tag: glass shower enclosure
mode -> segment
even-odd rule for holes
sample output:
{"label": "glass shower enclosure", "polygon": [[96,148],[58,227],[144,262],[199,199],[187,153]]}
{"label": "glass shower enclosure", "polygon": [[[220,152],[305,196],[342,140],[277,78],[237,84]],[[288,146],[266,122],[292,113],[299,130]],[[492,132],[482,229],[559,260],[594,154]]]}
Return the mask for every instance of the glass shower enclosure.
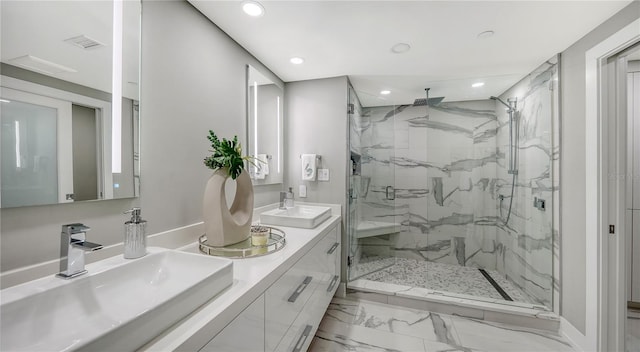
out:
{"label": "glass shower enclosure", "polygon": [[557,217],[554,201],[558,198],[557,169],[559,154],[555,131],[558,127],[557,77],[558,57],[553,57],[498,97],[469,101],[446,101],[427,105],[393,105],[362,107],[358,99],[360,93],[350,88],[350,143],[351,164],[347,224],[349,241],[348,286],[355,289],[369,287],[373,281],[378,289],[388,284],[391,292],[403,288],[463,298],[486,300],[533,307],[537,309],[552,310],[557,283],[554,279],[554,267],[558,250],[554,227]]}

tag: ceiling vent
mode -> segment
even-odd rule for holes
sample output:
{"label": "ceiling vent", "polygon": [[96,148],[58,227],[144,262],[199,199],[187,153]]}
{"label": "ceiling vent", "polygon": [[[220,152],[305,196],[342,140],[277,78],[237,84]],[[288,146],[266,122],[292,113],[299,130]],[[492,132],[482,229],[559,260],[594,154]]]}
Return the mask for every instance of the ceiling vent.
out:
{"label": "ceiling vent", "polygon": [[97,41],[84,35],[80,35],[80,36],[73,37],[65,40],[65,42],[67,42],[83,49],[93,49],[106,46],[104,44]]}
{"label": "ceiling vent", "polygon": [[11,64],[19,66],[42,73],[51,75],[61,73],[73,73],[77,72],[77,70],[58,64],[49,61],[30,55],[26,55],[19,57],[7,61]]}

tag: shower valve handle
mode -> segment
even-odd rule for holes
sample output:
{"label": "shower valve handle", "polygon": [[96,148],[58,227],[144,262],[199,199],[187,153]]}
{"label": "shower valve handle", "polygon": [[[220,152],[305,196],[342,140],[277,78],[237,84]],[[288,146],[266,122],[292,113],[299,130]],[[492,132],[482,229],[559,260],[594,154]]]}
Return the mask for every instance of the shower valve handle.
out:
{"label": "shower valve handle", "polygon": [[395,191],[393,186],[388,186],[385,189],[385,193],[387,201],[388,200],[395,200]]}

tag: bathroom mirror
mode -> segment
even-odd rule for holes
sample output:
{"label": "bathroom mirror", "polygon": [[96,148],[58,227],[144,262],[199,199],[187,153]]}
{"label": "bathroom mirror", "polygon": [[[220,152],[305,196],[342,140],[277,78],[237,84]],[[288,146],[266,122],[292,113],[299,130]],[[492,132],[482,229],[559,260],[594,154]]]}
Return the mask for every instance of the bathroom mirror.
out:
{"label": "bathroom mirror", "polygon": [[0,206],[3,208],[134,197],[139,195],[139,88],[139,66],[141,3],[137,1],[1,1],[0,109],[1,119],[1,195]]}
{"label": "bathroom mirror", "polygon": [[249,165],[250,176],[254,185],[276,184],[283,182],[283,107],[284,93],[283,88],[278,85],[252,66],[247,65],[247,149],[245,153],[256,158],[255,165]]}

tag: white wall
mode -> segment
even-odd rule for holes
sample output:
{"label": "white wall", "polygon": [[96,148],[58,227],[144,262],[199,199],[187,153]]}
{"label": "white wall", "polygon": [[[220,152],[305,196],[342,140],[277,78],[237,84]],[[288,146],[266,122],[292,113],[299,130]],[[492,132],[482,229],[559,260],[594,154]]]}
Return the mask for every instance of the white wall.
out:
{"label": "white wall", "polygon": [[561,315],[581,332],[585,332],[586,291],[585,252],[585,225],[586,221],[584,192],[585,186],[585,92],[586,88],[585,77],[585,53],[592,47],[640,17],[640,1],[635,1],[592,31],[563,52],[560,71],[561,97],[561,204],[561,278],[562,284]]}
{"label": "white wall", "polygon": [[[287,83],[285,87],[285,114],[284,133],[286,137],[284,146],[285,154],[285,178],[284,187],[293,187],[296,199],[303,201],[341,204],[343,208],[343,217],[346,197],[346,171],[348,149],[347,142],[348,121],[347,116],[347,76],[340,77]],[[301,181],[301,163],[300,154],[321,154],[321,167],[330,169],[330,181]],[[307,198],[299,198],[298,186],[303,184],[307,186]]]}
{"label": "white wall", "polygon": [[[346,233],[344,225],[346,211],[347,171],[348,155],[349,151],[347,135],[348,131],[348,117],[347,113],[348,95],[348,81],[346,76],[339,77],[287,83],[285,87],[285,113],[284,132],[285,138],[284,151],[285,169],[283,191],[287,187],[293,187],[295,199],[299,201],[340,204],[342,208],[342,233],[343,253],[346,253]],[[301,181],[301,162],[300,155],[309,153],[318,154],[322,157],[321,166],[330,170],[330,181]],[[302,184],[307,185],[307,198],[299,198],[298,187]],[[342,281],[346,278],[346,263],[343,254],[342,273]]]}
{"label": "white wall", "polygon": [[[250,64],[259,69],[275,82],[282,82],[254,58],[189,4],[183,1],[144,1],[142,21],[141,138],[141,198],[34,207],[1,209],[1,254],[0,270],[4,271],[58,258],[60,225],[73,222],[82,222],[92,227],[88,240],[106,245],[122,242],[123,224],[127,218],[122,212],[138,204],[142,205],[143,217],[148,220],[148,232],[153,234],[202,221],[202,194],[207,179],[212,172],[201,163],[209,148],[207,137],[208,129],[213,129],[222,137],[240,136],[244,146],[245,122],[245,65]],[[277,201],[279,186],[256,188],[255,205],[259,206]]]}

